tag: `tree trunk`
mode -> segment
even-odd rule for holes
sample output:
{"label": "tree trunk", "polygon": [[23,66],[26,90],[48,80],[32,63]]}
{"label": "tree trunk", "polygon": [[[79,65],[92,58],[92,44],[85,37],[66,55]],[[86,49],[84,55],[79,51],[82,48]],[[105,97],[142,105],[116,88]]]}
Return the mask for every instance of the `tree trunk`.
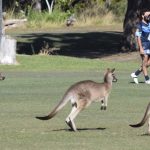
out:
{"label": "tree trunk", "polygon": [[50,9],[51,13],[52,13],[54,2],[54,0],[52,0],[51,3]]}
{"label": "tree trunk", "polygon": [[41,0],[35,0],[32,7],[33,7],[34,10],[38,12],[41,12],[42,7],[41,9],[42,6],[41,5]]}
{"label": "tree trunk", "polygon": [[109,8],[111,4],[111,0],[105,0],[105,7],[108,8]]}
{"label": "tree trunk", "polygon": [[0,45],[1,45],[0,54],[0,64],[10,64],[8,65],[13,64],[17,64],[16,57],[16,40],[9,37],[10,36],[5,36],[3,35],[1,40],[1,44]]}
{"label": "tree trunk", "polygon": [[1,44],[2,32],[2,0],[0,0],[0,42]]}
{"label": "tree trunk", "polygon": [[2,0],[0,0],[0,64],[14,64],[18,63],[16,61],[16,40],[4,35],[6,33],[4,32],[3,31],[3,21],[2,6]]}
{"label": "tree trunk", "polygon": [[128,0],[128,4],[127,9],[125,16],[123,27],[124,31],[123,38],[123,45],[122,50],[125,51],[132,51],[137,49],[135,38],[135,34],[136,24],[138,23],[139,19],[138,15],[139,15],[140,10],[144,8],[149,8],[150,11],[150,0]]}
{"label": "tree trunk", "polygon": [[51,0],[51,5],[48,0],[45,0],[46,4],[48,8],[49,13],[51,14],[53,9],[54,1],[56,0]]}

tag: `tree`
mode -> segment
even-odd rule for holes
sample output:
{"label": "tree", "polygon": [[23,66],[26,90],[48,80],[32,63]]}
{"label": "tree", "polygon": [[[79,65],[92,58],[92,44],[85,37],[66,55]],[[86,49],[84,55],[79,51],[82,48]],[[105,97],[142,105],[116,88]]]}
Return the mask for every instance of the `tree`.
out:
{"label": "tree", "polygon": [[45,0],[50,14],[51,12],[52,14],[52,11],[54,0],[52,0],[51,5],[50,5],[48,0]]}
{"label": "tree", "polygon": [[139,13],[141,9],[145,8],[150,9],[150,0],[128,0],[127,10],[126,11],[123,27],[124,31],[123,38],[123,49],[124,51],[135,50],[136,48],[135,35],[134,37],[136,26],[137,22],[138,24],[139,18]]}
{"label": "tree", "polygon": [[0,46],[1,44],[2,32],[2,0],[0,0]]}
{"label": "tree", "polygon": [[111,0],[105,0],[105,7],[108,8],[109,8],[111,4]]}
{"label": "tree", "polygon": [[3,32],[4,28],[3,30],[3,15],[2,11],[3,13],[2,8],[2,0],[0,0],[0,64],[16,64],[16,40],[9,37],[5,36],[5,32]]}

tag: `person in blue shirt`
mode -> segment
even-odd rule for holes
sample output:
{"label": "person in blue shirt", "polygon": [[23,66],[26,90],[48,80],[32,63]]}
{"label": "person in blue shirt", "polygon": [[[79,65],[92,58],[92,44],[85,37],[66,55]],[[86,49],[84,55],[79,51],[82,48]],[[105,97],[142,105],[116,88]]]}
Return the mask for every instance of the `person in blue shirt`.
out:
{"label": "person in blue shirt", "polygon": [[139,83],[138,80],[138,74],[139,76],[142,71],[143,73],[145,78],[145,82],[146,84],[150,84],[150,79],[148,75],[148,71],[147,69],[150,65],[150,10],[142,10],[140,14],[140,20],[138,24],[137,23],[137,28],[135,34],[139,51],[142,61],[142,63],[140,69],[136,70],[135,72],[131,73],[131,77],[132,77],[134,82],[137,84]]}

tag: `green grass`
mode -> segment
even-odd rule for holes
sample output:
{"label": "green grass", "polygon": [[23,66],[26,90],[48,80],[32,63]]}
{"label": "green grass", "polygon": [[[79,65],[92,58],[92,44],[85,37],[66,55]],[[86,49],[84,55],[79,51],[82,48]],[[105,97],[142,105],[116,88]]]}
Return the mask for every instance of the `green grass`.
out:
{"label": "green grass", "polygon": [[[17,59],[18,65],[1,65],[0,67],[1,71],[6,71],[4,70],[13,71],[54,71],[84,71],[98,71],[103,70],[110,67],[111,68],[115,67],[117,70],[123,68],[122,70],[136,69],[134,68],[138,66],[138,65],[136,61],[132,63],[130,61],[126,62],[121,62],[115,63],[117,62],[113,61],[111,63],[107,61],[102,61],[99,59],[87,59],[82,58],[82,59],[74,57],[60,56],[41,56],[37,55],[33,56],[29,56],[23,55],[25,56],[19,55],[18,54]],[[119,55],[118,57],[120,57]],[[130,65],[130,69],[129,67]]]}
{"label": "green grass", "polygon": [[[138,85],[133,84],[129,74],[139,66],[138,62],[109,62],[93,59],[81,59],[68,57],[52,56],[17,56],[17,59],[20,65],[12,66],[5,66],[1,65],[0,69],[6,77],[6,80],[0,82],[0,119],[1,117],[0,126],[0,149],[5,150],[71,150],[142,150],[140,149],[149,150],[149,136],[144,135],[148,129],[146,124],[142,128],[134,129],[128,126],[131,123],[136,123],[140,121],[143,116],[146,107],[149,101],[149,86],[142,83]],[[87,109],[79,114],[75,122],[79,131],[75,133],[67,130],[68,128],[64,121],[70,111],[71,105],[68,103],[64,109],[55,117],[51,120],[45,121],[36,120],[34,116],[47,114],[58,102],[68,87],[75,82],[88,79],[94,80],[98,82],[103,80],[103,74],[107,67],[115,67],[118,80],[118,82],[114,83],[112,92],[110,96],[107,111],[100,111],[100,103],[94,103]],[[141,75],[140,81],[144,81]]]}

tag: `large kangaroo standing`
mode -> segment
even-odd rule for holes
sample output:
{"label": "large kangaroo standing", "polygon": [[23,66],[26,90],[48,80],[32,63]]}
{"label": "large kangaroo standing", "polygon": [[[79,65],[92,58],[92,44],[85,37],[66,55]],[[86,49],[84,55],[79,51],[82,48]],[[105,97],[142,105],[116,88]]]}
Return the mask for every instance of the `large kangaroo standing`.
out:
{"label": "large kangaroo standing", "polygon": [[106,110],[108,101],[108,98],[112,88],[112,82],[117,82],[117,80],[114,73],[115,69],[107,69],[107,70],[104,76],[104,81],[103,83],[99,83],[89,80],[81,81],[76,83],[69,88],[64,95],[62,99],[59,103],[47,116],[41,117],[35,117],[38,119],[43,120],[47,120],[52,118],[66,105],[68,101],[71,101],[72,107],[72,109],[66,120],[67,125],[74,131],[77,131],[77,129],[75,125],[74,120],[79,113],[80,111],[89,106],[92,102],[96,101],[100,101],[102,103],[101,106],[101,110]]}

